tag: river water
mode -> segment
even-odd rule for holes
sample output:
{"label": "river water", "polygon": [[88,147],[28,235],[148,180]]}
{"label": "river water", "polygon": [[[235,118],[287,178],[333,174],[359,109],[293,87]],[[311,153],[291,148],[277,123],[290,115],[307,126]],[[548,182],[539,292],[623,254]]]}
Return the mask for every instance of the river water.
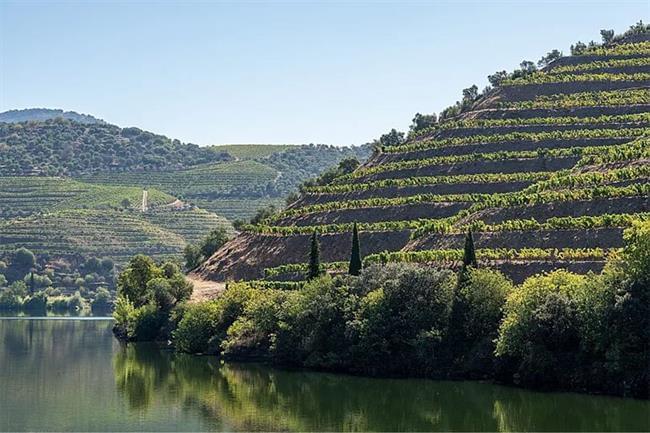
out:
{"label": "river water", "polygon": [[111,335],[111,321],[104,319],[5,319],[0,319],[0,431],[232,431],[251,430],[274,431],[628,431],[650,431],[650,402],[637,400],[566,393],[540,393],[486,383],[370,378],[302,371],[287,371],[256,364],[223,363],[214,358],[176,354],[149,344],[122,345]]}

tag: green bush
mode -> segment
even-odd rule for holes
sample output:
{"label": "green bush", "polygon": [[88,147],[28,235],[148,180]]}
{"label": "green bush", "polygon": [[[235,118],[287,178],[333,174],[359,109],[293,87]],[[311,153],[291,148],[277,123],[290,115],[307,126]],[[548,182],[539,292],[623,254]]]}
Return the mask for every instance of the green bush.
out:
{"label": "green bush", "polygon": [[220,343],[225,339],[227,330],[244,311],[244,305],[251,295],[251,289],[243,285],[233,285],[216,300],[189,305],[185,308],[184,313],[172,335],[175,344],[178,350],[193,353],[214,353],[218,351]]}
{"label": "green bush", "polygon": [[[353,348],[354,364],[370,371],[381,371],[405,374],[412,374],[432,369],[437,362],[437,350],[448,329],[450,315],[452,307],[455,278],[451,271],[434,269],[412,265],[388,265],[384,275],[390,277],[373,283],[381,287],[371,291],[361,299],[361,303],[349,330],[356,340]],[[375,273],[377,269],[367,268],[362,273]]]}
{"label": "green bush", "polygon": [[47,295],[42,291],[34,294],[26,298],[23,302],[23,309],[30,312],[35,313],[45,313],[47,308]]}
{"label": "green bush", "polygon": [[91,308],[93,312],[105,312],[109,310],[111,305],[110,300],[111,302],[111,296],[109,291],[105,288],[99,288],[95,293],[94,299],[93,299],[91,304]]}

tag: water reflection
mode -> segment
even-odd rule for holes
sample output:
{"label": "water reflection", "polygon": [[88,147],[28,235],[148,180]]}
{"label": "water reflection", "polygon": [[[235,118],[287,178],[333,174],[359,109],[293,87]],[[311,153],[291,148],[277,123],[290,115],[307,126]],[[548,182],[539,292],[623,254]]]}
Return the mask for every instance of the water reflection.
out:
{"label": "water reflection", "polygon": [[220,420],[232,428],[245,430],[414,431],[532,431],[595,431],[648,430],[648,402],[573,394],[539,393],[475,382],[438,382],[434,381],[375,379],[300,371],[284,371],[253,364],[222,364],[213,358],[188,356],[162,352],[152,345],[129,345],[115,354],[114,365],[117,388],[125,395],[132,408],[140,409],[150,404],[156,395],[172,396],[184,407],[212,420]]}
{"label": "water reflection", "polygon": [[198,357],[174,353],[151,345],[121,345],[111,335],[111,321],[69,320],[0,320],[0,431],[232,431],[236,430],[345,431],[371,430],[380,431],[418,430],[469,431],[595,431],[650,430],[650,402],[574,394],[539,393],[475,382],[442,382],[419,380],[376,379],[301,371],[287,371],[254,364],[223,364],[212,357]]}

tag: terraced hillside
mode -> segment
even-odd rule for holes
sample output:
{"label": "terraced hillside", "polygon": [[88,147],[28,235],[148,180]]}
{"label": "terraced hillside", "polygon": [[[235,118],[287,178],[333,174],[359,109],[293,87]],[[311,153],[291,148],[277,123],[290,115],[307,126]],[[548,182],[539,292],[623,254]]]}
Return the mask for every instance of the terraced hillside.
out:
{"label": "terraced hillside", "polygon": [[321,233],[321,257],[331,269],[340,269],[349,256],[352,223],[359,222],[362,253],[366,261],[411,261],[457,265],[466,231],[473,230],[480,260],[500,267],[517,280],[541,271],[563,267],[578,272],[601,269],[605,257],[622,246],[622,231],[634,220],[650,217],[650,38],[647,32],[612,44],[585,49],[578,55],[558,58],[539,71],[504,78],[498,86],[476,99],[460,114],[413,134],[402,144],[380,148],[365,165],[327,185],[308,188],[294,204],[260,225],[252,226],[216,253],[197,273],[203,278],[216,280],[264,278],[275,279],[297,278],[307,257],[309,235],[315,231]]}
{"label": "terraced hillside", "polygon": [[79,257],[111,257],[116,263],[121,264],[134,254],[145,253],[158,258],[179,258],[186,243],[195,243],[213,228],[223,226],[232,231],[230,223],[225,219],[205,210],[181,205],[175,197],[157,190],[148,190],[148,210],[142,213],[142,189],[137,187],[96,185],[59,177],[0,177],[0,256],[24,246],[37,254],[68,258]]}
{"label": "terraced hillside", "polygon": [[354,157],[365,162],[370,153],[370,146],[340,147],[321,145],[224,145],[209,147],[216,154],[228,154],[232,159],[224,162],[195,165],[186,169],[170,171],[151,170],[122,172],[118,173],[105,171],[79,177],[83,182],[127,186],[152,187],[173,195],[185,201],[233,220],[237,219],[248,220],[260,208],[273,205],[279,208],[284,205],[285,197],[307,179],[316,176],[326,169],[337,164],[344,158]]}

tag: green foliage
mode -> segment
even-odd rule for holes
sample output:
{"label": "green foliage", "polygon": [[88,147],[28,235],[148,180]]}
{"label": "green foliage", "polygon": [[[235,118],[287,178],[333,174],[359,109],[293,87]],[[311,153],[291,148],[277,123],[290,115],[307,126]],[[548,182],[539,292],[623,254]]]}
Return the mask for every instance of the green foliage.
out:
{"label": "green foliage", "polygon": [[545,126],[594,125],[618,123],[628,125],[647,124],[650,120],[650,114],[646,113],[636,113],[634,114],[607,115],[588,117],[567,116],[545,117],[520,117],[500,119],[470,119],[442,122],[431,128],[420,130],[416,133],[411,134],[410,138],[415,139],[429,135],[439,130],[446,131],[467,128],[480,128],[484,129],[508,127],[541,126]]}
{"label": "green foliage", "polygon": [[463,253],[462,268],[461,275],[466,273],[469,267],[477,268],[477,261],[472,232],[473,231],[469,230],[466,235]]}
{"label": "green foliage", "polygon": [[415,134],[423,130],[427,130],[431,128],[435,128],[436,125],[438,125],[438,121],[437,117],[435,113],[429,114],[428,115],[424,114],[416,113],[409,128],[409,139]]}
{"label": "green foliage", "polygon": [[96,291],[93,299],[91,303],[91,308],[93,312],[105,312],[110,310],[111,304],[111,295],[109,291],[105,288],[100,288],[96,290]]}
{"label": "green foliage", "polygon": [[324,172],[317,178],[306,181],[300,187],[301,191],[320,186],[326,185],[332,182],[337,178],[353,172],[360,164],[357,158],[347,158],[339,162],[338,166],[329,169]]}
{"label": "green foliage", "polygon": [[521,182],[528,181],[532,182],[547,179],[552,175],[560,172],[522,172],[520,173],[486,173],[459,175],[424,176],[384,179],[376,181],[360,183],[336,183],[328,185],[310,187],[305,189],[305,194],[336,194],[350,192],[373,190],[381,188],[419,186],[429,186],[443,184],[459,184],[466,183],[470,184],[512,182]]}
{"label": "green foliage", "polygon": [[320,259],[320,247],[318,238],[318,234],[315,230],[311,237],[310,243],[309,260],[309,264],[307,278],[309,280],[319,277],[322,273],[322,269]]}
{"label": "green foliage", "polygon": [[152,293],[148,290],[147,285],[149,281],[159,277],[161,275],[161,271],[150,257],[143,255],[135,255],[129,262],[127,267],[120,274],[118,278],[118,296],[122,296],[131,302],[136,308],[147,304],[151,299]]}
{"label": "green foliage", "polygon": [[120,274],[118,278],[118,295],[114,313],[116,334],[127,340],[150,340],[167,337],[163,331],[166,324],[174,308],[190,298],[192,291],[192,284],[187,281],[176,265],[169,263],[165,263],[159,266],[149,257],[142,255],[137,255],[131,259],[128,265]]}
{"label": "green foliage", "polygon": [[382,148],[386,147],[397,146],[401,145],[405,140],[405,135],[403,132],[399,132],[393,128],[388,133],[384,134],[379,138],[378,143]]}
{"label": "green foliage", "polygon": [[232,284],[217,300],[188,305],[183,313],[182,317],[172,335],[176,348],[181,351],[193,353],[212,353],[217,352],[221,343],[225,339],[227,330],[243,312],[245,303],[251,296],[251,290],[243,285]]}
{"label": "green foliage", "polygon": [[0,148],[0,158],[4,163],[6,173],[26,175],[32,174],[59,175],[83,174],[105,170],[113,170],[116,165],[121,171],[134,170],[157,170],[179,168],[186,166],[229,159],[229,155],[217,153],[193,144],[187,144],[135,128],[120,128],[114,125],[102,123],[84,124],[59,118],[37,122],[15,123],[0,123],[0,141],[6,144]]}
{"label": "green foliage", "polygon": [[192,270],[199,266],[202,262],[203,257],[200,249],[198,246],[189,244],[184,247],[183,253],[185,261],[185,266],[187,270]]}
{"label": "green foliage", "polygon": [[348,270],[348,274],[358,276],[361,271],[362,267],[362,262],[360,248],[358,228],[355,222],[353,226],[352,237],[352,243],[350,261]]}
{"label": "green foliage", "polygon": [[521,191],[505,193],[429,194],[422,194],[392,198],[377,197],[366,199],[343,201],[331,201],[325,203],[292,208],[274,216],[269,222],[287,217],[325,211],[344,209],[353,209],[388,206],[396,206],[420,203],[434,203],[469,202],[476,203],[472,210],[498,206],[509,207],[527,204],[591,199],[597,197],[616,197],[646,195],[650,190],[650,184],[636,184],[620,187],[605,185],[596,186],[595,182],[607,178],[595,176],[585,183],[593,186],[588,189],[558,190],[548,190],[532,188]]}
{"label": "green foliage", "polygon": [[229,240],[229,237],[227,232],[224,228],[220,227],[211,231],[202,242],[200,246],[200,251],[204,258],[208,258]]}
{"label": "green foliage", "polygon": [[642,66],[650,66],[650,58],[646,57],[642,57],[640,58],[618,59],[611,59],[603,61],[599,61],[554,67],[554,68],[548,71],[549,74],[556,74],[581,71],[590,71],[602,69]]}
{"label": "green foliage", "polygon": [[21,247],[14,252],[12,260],[12,266],[15,266],[21,269],[29,270],[31,268],[35,266],[36,261],[35,256],[33,252],[23,247]]}
{"label": "green foliage", "polygon": [[490,134],[474,135],[433,140],[423,140],[399,146],[394,146],[389,148],[383,149],[383,152],[390,153],[398,153],[429,149],[433,149],[446,147],[488,143],[499,143],[515,141],[527,141],[536,142],[548,140],[590,139],[603,138],[635,138],[647,134],[649,128],[617,128],[615,129],[584,129],[558,130],[547,132],[530,133],[528,132],[514,132],[503,134]]}
{"label": "green foliage", "polygon": [[470,341],[476,341],[486,338],[492,339],[496,337],[497,331],[502,315],[502,309],[508,295],[513,291],[513,285],[511,281],[498,271],[487,269],[481,269],[469,268],[467,272],[466,278],[459,286],[456,292],[454,304],[455,323],[459,325],[463,338]]}
{"label": "green foliage", "polygon": [[415,372],[420,369],[435,366],[437,350],[448,329],[453,299],[454,278],[451,272],[413,266],[391,265],[383,271],[374,267],[364,269],[363,273],[383,273],[379,279],[379,288],[369,291],[360,302],[360,306],[351,325],[351,332],[356,343],[353,348],[355,362],[361,369],[390,372]]}
{"label": "green foliage", "polygon": [[623,106],[650,103],[650,89],[644,88],[634,88],[608,91],[579,92],[575,93],[548,95],[536,95],[533,100],[511,101],[500,103],[500,108],[517,109],[521,110],[530,109],[546,109],[573,108],[593,106]]}
{"label": "green foliage", "polygon": [[501,86],[514,86],[528,84],[562,83],[579,82],[595,82],[599,81],[610,82],[617,82],[621,81],[628,82],[642,82],[650,79],[650,74],[646,73],[621,74],[605,73],[597,73],[575,74],[563,73],[553,74],[541,72],[537,72],[524,76],[526,77],[505,80],[501,82]]}
{"label": "green foliage", "polygon": [[26,298],[23,302],[23,309],[28,312],[45,314],[47,307],[47,295],[43,291],[39,291]]}

